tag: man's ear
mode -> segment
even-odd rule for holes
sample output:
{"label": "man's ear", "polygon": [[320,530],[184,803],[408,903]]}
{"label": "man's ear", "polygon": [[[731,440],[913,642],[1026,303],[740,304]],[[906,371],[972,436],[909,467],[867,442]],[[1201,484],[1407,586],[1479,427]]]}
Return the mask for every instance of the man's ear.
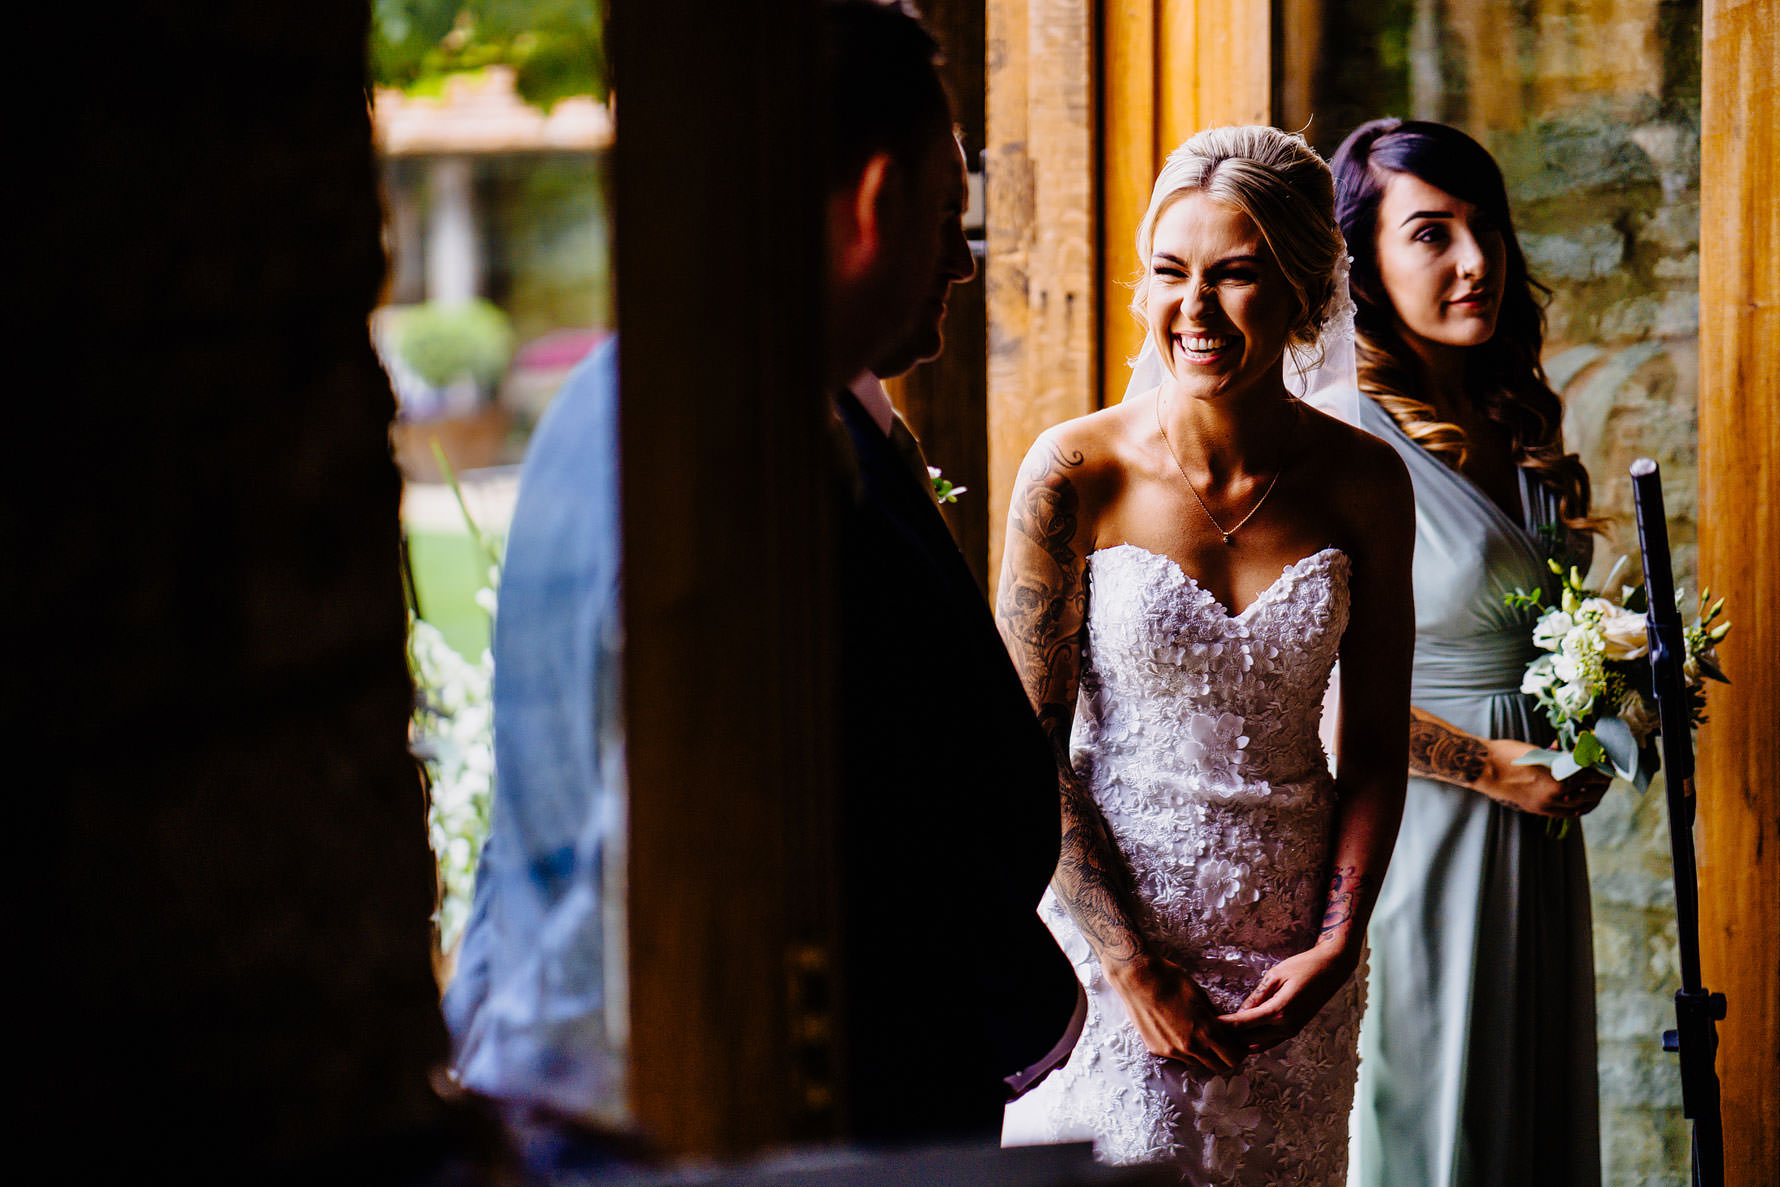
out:
{"label": "man's ear", "polygon": [[891,213],[885,204],[892,186],[897,183],[897,168],[891,154],[880,152],[868,159],[854,185],[831,198],[830,216],[836,225],[834,242],[835,262],[841,275],[850,278],[861,276],[870,270],[882,256]]}

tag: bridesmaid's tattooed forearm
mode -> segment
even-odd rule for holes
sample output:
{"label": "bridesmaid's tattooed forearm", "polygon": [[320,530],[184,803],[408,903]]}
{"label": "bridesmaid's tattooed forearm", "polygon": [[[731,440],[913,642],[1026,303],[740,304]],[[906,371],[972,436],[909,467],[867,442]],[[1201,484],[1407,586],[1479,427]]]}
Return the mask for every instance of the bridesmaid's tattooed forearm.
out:
{"label": "bridesmaid's tattooed forearm", "polygon": [[1488,751],[1483,742],[1442,722],[1425,718],[1419,715],[1412,716],[1409,733],[1409,769],[1411,774],[1472,787],[1482,778],[1487,768]]}
{"label": "bridesmaid's tattooed forearm", "polygon": [[1318,940],[1318,944],[1340,940],[1353,920],[1359,900],[1362,881],[1358,867],[1346,866],[1336,868],[1332,874],[1325,911]]}

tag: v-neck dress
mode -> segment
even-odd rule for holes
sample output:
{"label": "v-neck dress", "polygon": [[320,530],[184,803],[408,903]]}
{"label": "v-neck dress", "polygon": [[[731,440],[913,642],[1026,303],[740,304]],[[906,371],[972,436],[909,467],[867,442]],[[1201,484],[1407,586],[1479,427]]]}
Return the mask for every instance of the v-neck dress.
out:
{"label": "v-neck dress", "polygon": [[[1556,1183],[1586,1187],[1599,1182],[1598,1096],[1590,902],[1582,830],[1574,827],[1562,841],[1546,836],[1546,818],[1518,812],[1471,790],[1429,779],[1410,778],[1401,830],[1369,929],[1370,977],[1354,1123],[1353,1183],[1391,1187]],[[1394,446],[1413,476],[1417,525],[1413,571],[1416,623],[1412,703],[1475,736],[1549,743],[1551,728],[1519,687],[1526,664],[1536,656],[1527,623],[1503,599],[1514,588],[1555,590],[1548,555],[1586,566],[1587,538],[1574,543],[1560,530],[1554,496],[1520,472],[1524,522],[1516,522],[1468,479],[1417,445],[1372,401],[1364,400],[1361,426]]]}

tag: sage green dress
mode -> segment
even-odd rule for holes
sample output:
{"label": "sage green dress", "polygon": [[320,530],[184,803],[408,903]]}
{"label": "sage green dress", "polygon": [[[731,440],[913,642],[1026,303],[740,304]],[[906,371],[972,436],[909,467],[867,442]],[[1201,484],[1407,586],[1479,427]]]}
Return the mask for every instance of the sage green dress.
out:
{"label": "sage green dress", "polygon": [[[1368,1007],[1362,1026],[1350,1182],[1379,1187],[1443,1187],[1447,1185],[1598,1184],[1600,1175],[1594,988],[1589,892],[1582,829],[1574,825],[1563,841],[1546,836],[1546,819],[1515,811],[1473,791],[1429,779],[1410,778],[1401,830],[1368,932],[1371,950]],[[1536,655],[1524,617],[1506,607],[1503,595],[1516,588],[1555,590],[1547,555],[1586,565],[1586,536],[1579,552],[1562,533],[1540,530],[1556,521],[1555,501],[1546,489],[1520,474],[1525,523],[1516,523],[1473,483],[1418,446],[1371,400],[1362,400],[1362,427],[1394,445],[1411,472],[1416,502],[1414,704],[1479,737],[1550,742],[1551,729],[1530,698],[1518,692],[1525,665]]]}

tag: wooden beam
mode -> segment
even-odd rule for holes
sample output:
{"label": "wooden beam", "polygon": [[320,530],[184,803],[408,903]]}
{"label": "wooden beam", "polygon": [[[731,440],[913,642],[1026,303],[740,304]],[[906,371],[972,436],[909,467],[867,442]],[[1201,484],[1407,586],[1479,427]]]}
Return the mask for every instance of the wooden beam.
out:
{"label": "wooden beam", "polygon": [[1128,378],[1128,364],[1142,346],[1143,331],[1129,311],[1132,285],[1142,272],[1135,250],[1135,234],[1147,204],[1156,173],[1170,146],[1163,144],[1158,117],[1163,80],[1158,73],[1158,6],[1154,0],[1110,0],[1102,9],[1101,53],[1102,83],[1101,217],[1100,224],[1102,365],[1098,386],[1101,407],[1120,401]]}
{"label": "wooden beam", "polygon": [[1770,0],[1706,0],[1703,10],[1700,349],[1700,568],[1702,579],[1725,596],[1735,625],[1719,651],[1733,685],[1712,690],[1711,721],[1700,733],[1698,826],[1703,980],[1730,1001],[1719,1050],[1729,1184],[1769,1184],[1780,1159],[1780,826],[1780,580],[1780,352],[1780,206],[1774,195],[1780,183],[1780,93],[1773,68],[1780,55],[1780,9]]}
{"label": "wooden beam", "polygon": [[1305,130],[1306,136],[1315,139],[1308,126],[1316,117],[1316,98],[1323,90],[1322,84],[1327,58],[1324,46],[1324,32],[1326,0],[1274,0],[1272,29],[1273,47],[1272,104],[1274,125],[1291,131]]}
{"label": "wooden beam", "polygon": [[990,572],[998,571],[1006,508],[1021,458],[1040,431],[1096,407],[1100,287],[1094,219],[1096,203],[1094,19],[1091,0],[1003,0],[990,6],[987,33],[987,299],[989,334],[989,462]]}
{"label": "wooden beam", "polygon": [[[615,148],[618,303],[620,332],[629,846],[629,917],[632,1105],[642,1132],[676,1155],[729,1156],[833,1132],[833,1086],[811,1081],[792,1031],[803,1024],[796,994],[833,964],[833,553],[824,497],[828,398],[819,385],[817,294],[820,274],[821,172],[807,142],[817,13],[813,2],[655,0],[625,6],[611,24],[620,116]],[[689,301],[686,277],[721,277],[721,317]]]}
{"label": "wooden beam", "polygon": [[1262,0],[1111,0],[1102,7],[1100,67],[1102,92],[1100,290],[1103,296],[1098,400],[1101,407],[1121,400],[1129,376],[1128,363],[1142,345],[1142,329],[1129,313],[1130,286],[1141,272],[1133,243],[1157,173],[1171,151],[1198,130],[1214,125],[1268,123],[1272,106],[1272,7]]}

